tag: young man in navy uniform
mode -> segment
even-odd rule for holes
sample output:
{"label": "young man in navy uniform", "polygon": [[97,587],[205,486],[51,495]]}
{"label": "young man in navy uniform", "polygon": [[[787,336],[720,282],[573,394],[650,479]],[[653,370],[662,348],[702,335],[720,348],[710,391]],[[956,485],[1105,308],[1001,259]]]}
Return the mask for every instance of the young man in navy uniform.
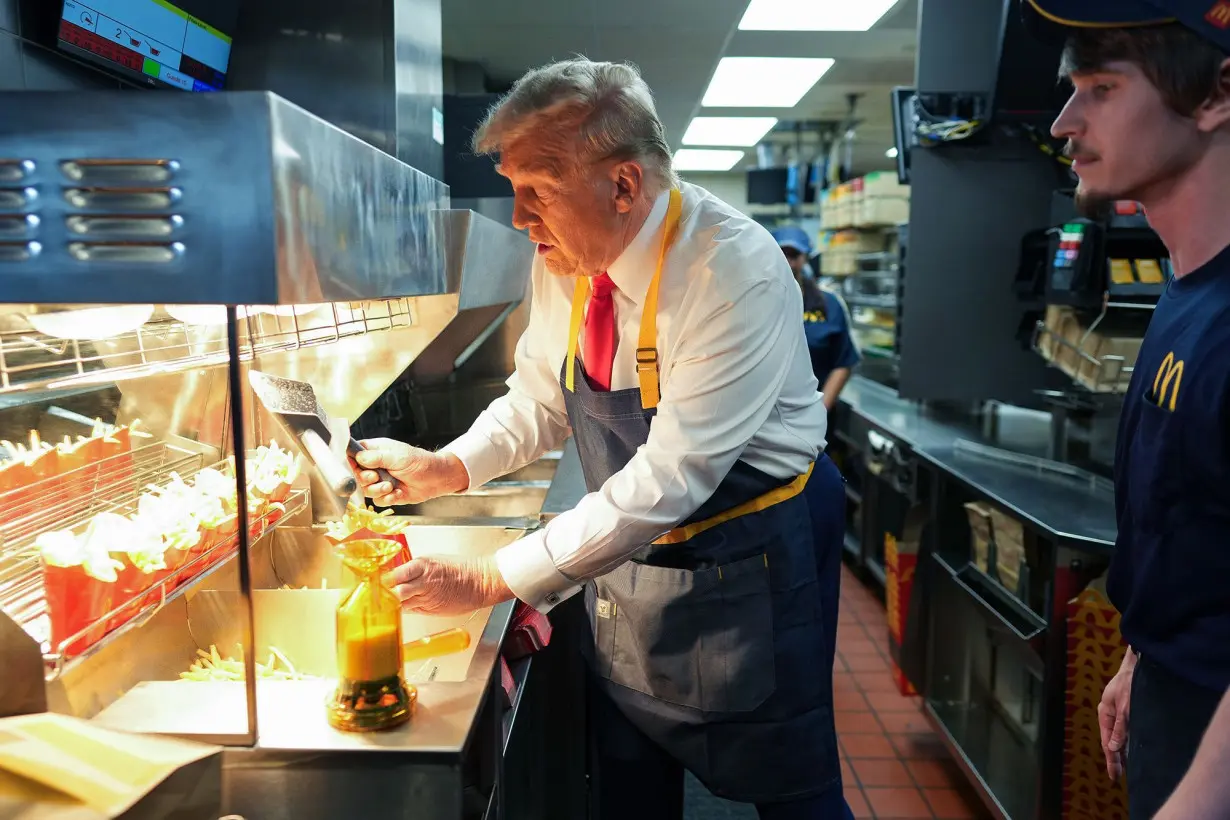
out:
{"label": "young man in navy uniform", "polygon": [[806,231],[799,227],[789,226],[775,230],[774,234],[803,292],[804,310],[804,326],[813,372],[819,384],[825,407],[831,411],[836,405],[841,392],[861,358],[859,350],[852,336],[848,310],[838,295],[822,288],[811,277],[807,261],[811,251],[811,243]]}
{"label": "young man in navy uniform", "polygon": [[1113,200],[1138,200],[1169,251],[1175,275],[1158,302],[1124,402],[1118,438],[1115,471],[1118,538],[1107,585],[1112,601],[1122,614],[1121,631],[1130,647],[1121,668],[1106,688],[1098,710],[1108,773],[1113,779],[1126,771],[1132,820],[1152,818],[1182,778],[1230,681],[1230,360],[1230,41],[1230,3],[1225,0],[1022,0],[1031,23],[1068,29],[1061,71],[1075,89],[1051,131],[1066,144],[1079,181],[1078,201],[1089,209]]}

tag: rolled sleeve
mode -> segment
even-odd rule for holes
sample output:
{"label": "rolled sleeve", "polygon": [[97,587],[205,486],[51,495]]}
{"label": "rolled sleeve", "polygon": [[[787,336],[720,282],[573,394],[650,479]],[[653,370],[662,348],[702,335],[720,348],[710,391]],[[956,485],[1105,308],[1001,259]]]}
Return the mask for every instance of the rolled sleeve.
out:
{"label": "rolled sleeve", "polygon": [[485,434],[478,430],[472,429],[442,448],[440,452],[453,455],[461,461],[467,472],[469,479],[468,489],[477,489],[505,473],[505,464],[499,450]]}
{"label": "rolled sleeve", "polygon": [[579,591],[583,587],[559,571],[545,543],[545,532],[541,530],[529,534],[496,552],[495,561],[505,583],[518,599],[544,614]]}

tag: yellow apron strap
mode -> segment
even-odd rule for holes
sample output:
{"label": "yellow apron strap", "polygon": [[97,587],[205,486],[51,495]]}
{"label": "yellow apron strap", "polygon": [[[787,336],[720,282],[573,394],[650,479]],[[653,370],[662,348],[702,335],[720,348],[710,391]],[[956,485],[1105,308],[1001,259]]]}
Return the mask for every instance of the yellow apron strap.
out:
{"label": "yellow apron strap", "polygon": [[642,408],[646,410],[655,409],[659,404],[660,392],[658,351],[656,347],[657,335],[656,317],[660,282],[666,256],[678,234],[681,211],[681,192],[677,189],[671,189],[664,230],[655,272],[647,291],[644,303],[636,353],[636,368],[640,391]]}
{"label": "yellow apron strap", "polygon": [[587,277],[578,277],[574,290],[571,315],[569,344],[565,377],[565,384],[568,392],[575,392],[575,366],[578,338],[584,318],[584,311],[589,292],[589,281]]}
{"label": "yellow apron strap", "polygon": [[682,543],[716,526],[746,515],[762,511],[793,498],[800,494],[805,487],[814,467],[814,463],[808,466],[807,471],[790,483],[777,488],[749,501],[704,520],[674,529],[654,541],[654,545],[670,545]]}
{"label": "yellow apron strap", "polygon": [[[669,196],[668,209],[656,268],[645,297],[636,353],[636,367],[643,409],[655,409],[660,401],[658,352],[656,346],[656,317],[660,279],[667,253],[677,237],[680,221],[682,198],[679,189],[671,189]],[[578,277],[574,289],[565,380],[566,390],[575,392],[575,366],[579,335],[584,321],[585,304],[589,294],[589,281],[587,277]]]}

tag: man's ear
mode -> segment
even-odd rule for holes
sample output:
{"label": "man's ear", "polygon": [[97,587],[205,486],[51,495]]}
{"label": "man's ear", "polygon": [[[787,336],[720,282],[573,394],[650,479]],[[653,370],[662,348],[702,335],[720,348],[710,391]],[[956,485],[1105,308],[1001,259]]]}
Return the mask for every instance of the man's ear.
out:
{"label": "man's ear", "polygon": [[1198,126],[1202,131],[1211,132],[1224,127],[1230,122],[1230,58],[1222,63],[1216,88],[1212,96],[1197,109],[1195,116]]}
{"label": "man's ear", "polygon": [[610,176],[613,187],[616,211],[621,214],[625,214],[631,211],[638,198],[642,195],[644,187],[644,170],[639,163],[630,160],[617,163],[612,167]]}

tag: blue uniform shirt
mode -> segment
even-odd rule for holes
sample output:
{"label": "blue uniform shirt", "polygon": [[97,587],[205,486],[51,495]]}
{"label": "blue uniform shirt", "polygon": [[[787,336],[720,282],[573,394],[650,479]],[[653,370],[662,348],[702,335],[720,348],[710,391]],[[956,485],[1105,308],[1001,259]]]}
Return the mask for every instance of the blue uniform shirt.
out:
{"label": "blue uniform shirt", "polygon": [[1206,265],[1169,285],[1157,306],[1134,370],[1120,421],[1115,473],[1118,538],[1108,580],[1109,597],[1122,614],[1121,633],[1132,646],[1185,679],[1221,691],[1230,686],[1230,430],[1230,251],[1228,247]]}
{"label": "blue uniform shirt", "polygon": [[836,369],[851,368],[859,362],[860,354],[852,338],[847,313],[841,301],[836,295],[822,289],[810,281],[806,281],[803,286],[804,304],[804,328],[814,373],[822,387],[830,373]]}

